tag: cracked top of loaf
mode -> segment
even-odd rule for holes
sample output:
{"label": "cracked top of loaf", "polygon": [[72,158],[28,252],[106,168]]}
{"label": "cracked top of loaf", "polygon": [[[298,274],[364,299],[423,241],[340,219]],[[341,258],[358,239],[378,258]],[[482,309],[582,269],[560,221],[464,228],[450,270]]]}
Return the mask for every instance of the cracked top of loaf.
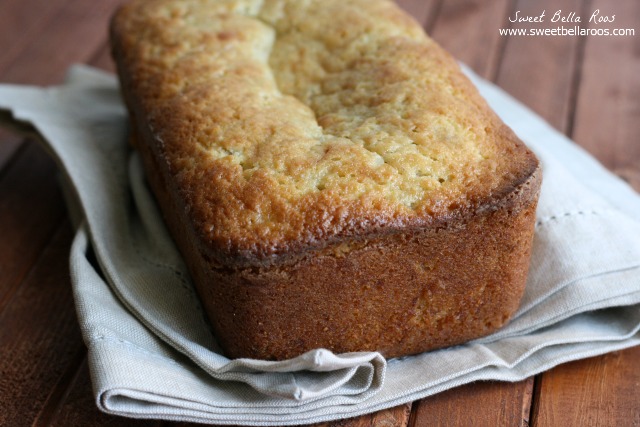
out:
{"label": "cracked top of loaf", "polygon": [[121,7],[112,24],[113,46],[129,108],[151,136],[152,149],[171,179],[201,243],[210,248],[214,258],[233,262],[261,262],[343,241],[410,228],[436,226],[498,206],[533,175],[538,161],[489,108],[460,70],[456,62],[423,32],[422,27],[388,0],[140,0]]}

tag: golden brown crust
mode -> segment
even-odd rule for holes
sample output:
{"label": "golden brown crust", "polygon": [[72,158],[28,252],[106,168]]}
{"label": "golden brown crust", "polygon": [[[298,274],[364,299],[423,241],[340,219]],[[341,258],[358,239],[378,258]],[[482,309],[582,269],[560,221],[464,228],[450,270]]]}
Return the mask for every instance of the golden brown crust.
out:
{"label": "golden brown crust", "polygon": [[[191,213],[199,238],[211,248],[210,256],[222,262],[241,265],[265,264],[336,241],[407,227],[421,227],[492,204],[535,170],[535,160],[487,107],[453,61],[412,22],[387,1],[332,1],[314,2],[267,1],[258,10],[250,0],[206,2],[157,0],[132,3],[121,10],[113,22],[114,47],[129,105],[149,126],[156,157],[163,158],[178,184],[182,200]],[[351,25],[344,31],[326,31],[329,25],[342,28],[336,19],[348,19]],[[368,31],[367,37],[358,37],[358,31]]]}
{"label": "golden brown crust", "polygon": [[173,235],[185,257],[218,337],[229,355],[268,358],[286,358],[319,345],[338,351],[380,350],[390,357],[457,343],[487,333],[504,322],[516,308],[525,282],[540,176],[537,159],[496,116],[461,72],[453,59],[423,33],[418,25],[387,0],[217,0],[136,0],[120,9],[112,23],[112,44],[125,99],[133,120],[135,137],[148,177]]}

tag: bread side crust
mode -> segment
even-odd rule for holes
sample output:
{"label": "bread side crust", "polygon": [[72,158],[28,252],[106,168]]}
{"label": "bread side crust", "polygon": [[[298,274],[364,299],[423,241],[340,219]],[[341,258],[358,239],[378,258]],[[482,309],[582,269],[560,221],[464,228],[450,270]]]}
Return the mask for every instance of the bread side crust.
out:
{"label": "bread side crust", "polygon": [[[479,215],[466,222],[383,236],[340,256],[340,246],[286,268],[228,271],[211,268],[201,271],[206,283],[221,283],[218,289],[206,285],[200,289],[209,313],[214,315],[213,325],[220,343],[230,357],[247,357],[278,360],[292,357],[314,348],[324,347],[336,352],[378,351],[388,358],[403,356],[458,344],[490,334],[505,324],[517,309],[525,287],[531,248],[536,202],[529,199],[514,211],[504,208]],[[533,193],[539,182],[537,173],[525,184]]]}
{"label": "bread side crust", "polygon": [[160,205],[169,229],[186,261],[217,340],[229,358],[245,357],[268,360],[284,360],[315,348],[327,348],[335,352],[378,351],[388,358],[404,356],[458,344],[490,334],[505,324],[517,309],[525,287],[533,238],[537,201],[541,183],[541,173],[539,169],[507,195],[502,204],[487,208],[464,221],[454,221],[420,229],[412,229],[358,241],[331,245],[290,263],[278,266],[243,268],[224,268],[208,257],[208,248],[203,247],[191,228],[187,212],[176,203],[175,186],[160,173],[161,168],[146,144],[135,143],[141,155],[150,185]]}

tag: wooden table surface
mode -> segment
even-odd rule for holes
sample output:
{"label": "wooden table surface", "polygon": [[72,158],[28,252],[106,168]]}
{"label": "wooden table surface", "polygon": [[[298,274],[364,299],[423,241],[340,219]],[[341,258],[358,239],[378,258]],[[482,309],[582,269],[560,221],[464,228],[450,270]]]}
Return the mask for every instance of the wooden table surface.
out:
{"label": "wooden table surface", "polygon": [[[640,0],[567,0],[403,0],[400,5],[412,14],[438,42],[480,74],[515,96],[637,188],[640,177]],[[176,426],[170,422],[133,420],[101,414],[94,405],[86,362],[86,350],[81,338],[74,311],[67,262],[73,233],[55,177],[55,165],[35,142],[0,129],[0,426],[45,425]],[[448,426],[640,426],[640,347],[570,363],[518,383],[482,382],[460,387],[420,401],[367,416],[327,425]],[[109,16],[122,0],[1,0],[0,5],[0,82],[43,85],[60,83],[69,64],[82,62],[112,71],[106,29]],[[572,28],[576,23],[550,23],[554,11],[561,10],[566,19],[581,15],[583,28],[634,28],[637,35],[624,37],[586,36],[501,36],[498,28]],[[606,16],[615,15],[615,22],[597,25],[586,21],[597,8]],[[538,16],[545,10],[545,23],[510,23],[518,10],[520,16]]]}

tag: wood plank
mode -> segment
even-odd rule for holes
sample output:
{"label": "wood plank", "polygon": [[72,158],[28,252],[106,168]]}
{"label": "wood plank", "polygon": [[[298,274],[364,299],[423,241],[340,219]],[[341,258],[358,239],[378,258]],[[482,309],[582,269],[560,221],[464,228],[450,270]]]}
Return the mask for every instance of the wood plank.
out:
{"label": "wood plank", "polygon": [[417,20],[428,33],[431,29],[436,20],[439,9],[443,1],[441,0],[397,0],[397,4],[403,9]]}
{"label": "wood plank", "polygon": [[0,314],[0,373],[0,408],[0,425],[12,426],[23,425],[34,420],[55,386],[69,369],[73,369],[75,364],[79,363],[78,354],[82,354],[83,346],[71,296],[71,289],[69,285],[68,257],[72,235],[71,227],[66,221],[45,250],[38,265],[29,275],[11,303]]}
{"label": "wood plank", "polygon": [[542,376],[540,385],[541,391],[537,408],[533,415],[533,419],[535,427],[559,426],[640,426],[640,370],[637,365],[640,358],[640,346],[623,351],[615,352],[599,357],[572,362],[553,369]]}
{"label": "wood plank", "polygon": [[22,50],[17,58],[1,70],[0,79],[4,82],[45,85],[59,83],[63,78],[68,67],[75,62],[85,62],[106,39],[109,19],[116,7],[123,0],[102,0],[97,2],[82,0],[71,0],[65,3],[60,3],[52,19],[45,21],[37,34],[37,42],[31,43]]}
{"label": "wood plank", "polygon": [[[534,110],[557,129],[563,132],[568,132],[574,109],[575,93],[584,38],[575,36],[510,36],[505,38],[505,47],[502,60],[500,64],[496,81],[499,86]],[[560,24],[551,22],[551,16],[556,10],[569,11],[578,11],[580,15],[586,15],[588,2],[580,0],[542,0],[534,2],[526,0],[517,0],[514,10],[519,12],[519,16],[539,16],[543,11],[547,11],[544,23],[516,23],[511,26],[515,29],[534,29],[557,28]],[[515,19],[515,12],[510,18]]]}
{"label": "wood plank", "polygon": [[[94,403],[86,366],[82,365],[81,370],[74,366],[62,374],[51,393],[46,403],[42,405],[41,409],[37,416],[35,424],[47,425],[50,419],[55,418],[55,422],[59,425],[93,425],[97,424],[132,425],[160,425],[154,421],[135,423],[129,419],[108,416],[100,413]],[[89,47],[73,53],[73,60],[83,60],[87,53],[92,53],[93,57],[91,61],[95,66],[110,69],[110,60],[108,56],[109,52],[106,41],[106,29],[101,30],[102,46],[96,53],[94,47]],[[110,12],[99,15],[104,20]],[[74,379],[69,385],[66,380],[70,377]],[[38,247],[37,243],[32,241],[32,247]],[[51,179],[43,179],[44,182],[51,182]],[[106,26],[106,19],[103,24]]]}
{"label": "wood plank", "polygon": [[[590,40],[586,37],[571,36],[559,37],[510,37],[507,42],[497,81],[499,85],[529,106],[559,130],[571,136],[574,129],[574,117],[577,93],[579,89],[584,93],[585,89],[581,74],[587,72],[591,66],[583,62],[586,47]],[[574,371],[564,367],[558,367],[551,373],[543,373],[536,378],[536,397],[531,416],[533,425],[619,425],[613,421],[609,424],[601,422],[613,419],[600,407],[584,418],[577,417],[579,411],[576,399],[585,401],[602,399],[607,391],[594,389],[589,382],[580,380],[587,373]],[[516,10],[521,10],[523,15],[535,16],[543,10],[552,13],[558,9],[566,12],[575,11],[582,17],[588,17],[591,10],[596,8],[587,1],[581,2],[569,0],[535,2],[517,1]],[[545,24],[523,24],[515,26],[521,28],[556,28],[559,24],[550,22],[549,15]],[[569,392],[564,385],[574,383],[582,385]],[[603,380],[595,373],[591,378],[592,383]],[[604,108],[609,108],[606,102],[592,103]],[[599,422],[595,424],[589,421],[595,418],[599,418]],[[577,409],[567,412],[568,407]],[[537,416],[542,411],[543,417]],[[598,406],[591,404],[592,409]],[[565,24],[566,28],[573,24]],[[601,61],[600,54],[597,61]]]}
{"label": "wood plank", "polygon": [[621,0],[614,3],[601,0],[593,0],[590,10],[600,9],[602,15],[615,15],[615,23],[595,25],[591,23],[591,28],[624,29],[635,29],[635,36],[604,37],[588,36],[586,42],[580,87],[574,124],[573,137],[575,141],[592,153],[609,168],[617,168],[627,166],[640,159],[640,144],[637,139],[640,134],[640,85],[638,77],[640,72],[640,3],[636,0]]}
{"label": "wood plank", "polygon": [[[39,0],[6,0],[0,3],[0,45],[4,46],[0,53],[0,83],[53,84],[61,81],[68,66],[75,62],[85,62],[95,50],[98,45],[106,40],[108,19],[120,0],[105,0],[98,2],[89,2],[82,0],[50,0],[46,2]],[[22,142],[21,138],[2,130],[0,134],[0,171],[5,167]]]}
{"label": "wood plank", "polygon": [[77,351],[75,355],[70,358],[70,361],[60,377],[55,382],[51,390],[31,424],[32,427],[49,426],[52,418],[58,413],[58,405],[66,396],[70,385],[75,378],[78,371],[78,367],[82,365],[86,359],[86,347],[81,343],[77,343],[81,345],[76,345]]}
{"label": "wood plank", "polygon": [[3,0],[0,4],[0,44],[3,48],[0,52],[0,70],[4,69],[7,65],[14,61],[19,54],[29,45],[42,36],[40,30],[45,26],[45,22],[55,17],[55,12],[60,9],[61,5],[69,0],[51,0],[44,2],[40,0]]}
{"label": "wood plank", "polygon": [[35,141],[31,141],[21,150],[0,179],[0,253],[0,314],[7,305],[30,269],[62,220],[65,210],[61,192],[55,179],[56,166]]}
{"label": "wood plank", "polygon": [[478,74],[490,80],[495,78],[496,70],[501,58],[505,38],[499,36],[498,29],[506,25],[508,16],[511,12],[511,0],[452,0],[443,2],[440,8],[437,19],[431,31],[431,36],[455,57],[468,65]]}
{"label": "wood plank", "polygon": [[[408,425],[412,410],[412,404],[406,404],[362,416],[323,423],[312,424],[310,427],[370,427],[374,426],[387,427],[404,427]],[[200,425],[195,423],[179,423],[167,422],[162,425],[165,427],[196,427]]]}
{"label": "wood plank", "polygon": [[452,389],[414,403],[411,420],[410,427],[447,426],[464,426],[471,425],[479,427],[484,426],[490,427],[497,426],[529,426],[529,411],[533,388],[533,377],[524,381],[516,383],[482,382],[473,383],[462,387]]}
{"label": "wood plank", "polygon": [[[43,3],[39,0],[5,0],[0,5],[0,38],[7,47],[0,52],[0,79],[3,83],[52,84],[60,82],[69,65],[75,62],[84,62],[95,52],[95,47],[101,44],[106,46],[108,20],[115,9],[124,0],[109,0],[98,2],[88,2],[81,0],[53,0]],[[7,159],[12,155],[19,144],[14,136],[10,136],[3,130],[0,134],[0,165],[6,164]]]}
{"label": "wood plank", "polygon": [[[597,26],[591,24],[590,28],[636,28],[636,37],[608,37],[586,36],[575,117],[570,130],[575,141],[586,148],[608,167],[613,168],[633,186],[640,190],[640,146],[637,139],[640,132],[640,82],[637,77],[640,73],[640,39],[637,32],[640,13],[640,4],[633,0],[618,1],[614,4],[596,0],[590,4],[590,10],[600,9],[604,15],[616,15],[615,23]],[[540,397],[532,416],[537,426],[574,425],[623,426],[640,425],[640,371],[638,363],[640,359],[640,348],[627,350],[564,365],[543,374],[539,381]]]}
{"label": "wood plank", "polygon": [[[0,3],[0,44],[3,48],[0,52],[0,73],[15,57],[21,51],[32,41],[37,28],[41,27],[43,21],[47,19],[56,6],[56,1],[50,1],[43,4],[38,0],[6,0]],[[22,144],[22,139],[4,128],[0,128],[0,174]],[[39,3],[41,7],[36,7]]]}
{"label": "wood plank", "polygon": [[368,427],[373,426],[396,427],[403,427],[408,425],[411,412],[411,404],[405,404],[371,414],[364,415],[359,417],[325,423],[317,424],[316,427]]}

